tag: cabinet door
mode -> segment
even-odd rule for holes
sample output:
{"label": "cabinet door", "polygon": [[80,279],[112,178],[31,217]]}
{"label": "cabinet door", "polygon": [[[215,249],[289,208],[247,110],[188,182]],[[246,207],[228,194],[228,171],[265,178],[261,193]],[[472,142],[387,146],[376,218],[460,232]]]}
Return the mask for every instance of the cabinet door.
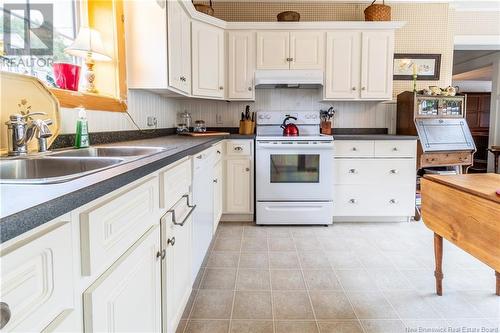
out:
{"label": "cabinet door", "polygon": [[326,62],[325,85],[325,90],[324,95],[325,99],[355,99],[359,98],[360,67],[361,43],[361,36],[359,32],[351,31],[335,31],[327,33],[326,44]]}
{"label": "cabinet door", "polygon": [[192,62],[193,96],[223,98],[224,96],[224,30],[201,22],[193,21],[192,24]]}
{"label": "cabinet door", "polygon": [[252,201],[252,195],[251,166],[251,159],[230,159],[226,161],[226,203],[225,207],[227,213],[251,213]]}
{"label": "cabinet door", "polygon": [[167,1],[168,5],[168,55],[169,77],[169,85],[174,88],[178,89],[187,94],[190,94],[191,77],[190,60],[191,56],[190,33],[190,18],[184,10],[179,2],[177,1]]}
{"label": "cabinet door", "polygon": [[[163,286],[162,291],[164,303],[163,302],[164,324],[164,332],[171,333],[175,332],[191,292],[192,284],[192,231],[192,220],[189,216],[182,226],[172,224],[172,213],[167,213],[161,221],[161,239],[162,247],[166,255],[162,263]],[[180,208],[175,209],[177,219],[186,215],[189,210],[183,202]]]}
{"label": "cabinet door", "polygon": [[295,31],[290,33],[290,56],[291,60],[290,65],[291,69],[324,69],[324,32]]}
{"label": "cabinet door", "polygon": [[124,25],[126,41],[126,52],[127,82],[128,88],[145,89],[164,89],[168,86],[167,65],[167,34],[166,25],[167,17],[166,2],[151,0],[147,1],[123,1],[124,11]]}
{"label": "cabinet door", "polygon": [[289,44],[289,32],[277,31],[269,31],[265,32],[257,32],[257,63],[256,65],[257,69],[289,69],[290,64],[289,59],[290,55]]}
{"label": "cabinet door", "polygon": [[246,31],[230,31],[228,34],[228,99],[255,99],[253,78],[255,67],[255,33]]}
{"label": "cabinet door", "polygon": [[393,67],[394,39],[394,31],[374,31],[372,32],[362,32],[362,39],[361,94],[361,99],[392,99]]}
{"label": "cabinet door", "polygon": [[214,228],[213,233],[215,234],[216,230],[222,214],[223,204],[223,172],[222,161],[215,164],[214,193]]}
{"label": "cabinet door", "polygon": [[62,313],[73,308],[73,284],[71,227],[69,223],[61,221],[33,236],[28,241],[25,239],[18,242],[0,252],[1,267],[0,274],[0,301],[7,304],[11,312],[10,319],[1,332],[40,332]]}
{"label": "cabinet door", "polygon": [[158,226],[153,227],[139,240],[92,285],[83,293],[84,317],[85,332],[161,332],[161,294],[160,271],[160,260],[157,256],[160,246],[160,240]]}

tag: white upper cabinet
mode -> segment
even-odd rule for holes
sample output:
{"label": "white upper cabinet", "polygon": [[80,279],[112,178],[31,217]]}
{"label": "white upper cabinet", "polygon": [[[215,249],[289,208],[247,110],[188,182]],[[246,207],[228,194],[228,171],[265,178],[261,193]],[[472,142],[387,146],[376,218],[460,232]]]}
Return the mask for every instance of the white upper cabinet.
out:
{"label": "white upper cabinet", "polygon": [[327,32],[326,51],[325,88],[324,95],[325,99],[355,99],[359,97],[360,69],[360,36],[359,32],[345,31],[340,31],[336,32]]}
{"label": "white upper cabinet", "polygon": [[265,31],[263,32],[257,32],[257,69],[289,69],[289,60],[290,56],[289,43],[289,32],[285,31]]}
{"label": "white upper cabinet", "polygon": [[135,0],[123,1],[124,11],[124,25],[126,40],[126,58],[127,80],[128,88],[135,89],[164,89],[168,87],[167,76],[167,59],[166,2],[151,0],[141,1]]}
{"label": "white upper cabinet", "polygon": [[193,80],[192,91],[192,96],[203,97],[224,98],[224,72],[225,61],[224,52],[224,30],[206,23],[195,21],[192,22],[192,76]]}
{"label": "white upper cabinet", "polygon": [[323,69],[324,65],[324,32],[310,31],[292,31],[290,34],[290,69]]}
{"label": "white upper cabinet", "polygon": [[331,31],[327,33],[326,64],[324,95],[324,99],[353,100],[383,100],[392,98],[392,66],[394,47],[394,31],[345,31]]}
{"label": "white upper cabinet", "polygon": [[168,77],[170,86],[181,91],[186,94],[191,94],[191,21],[189,16],[184,10],[179,1],[167,1],[168,5],[168,24],[167,28],[168,34]]}
{"label": "white upper cabinet", "polygon": [[255,55],[255,33],[251,31],[230,31],[227,35],[228,76],[227,74],[228,84],[228,92],[227,97],[230,99],[236,99],[251,100],[255,99],[254,87]]}
{"label": "white upper cabinet", "polygon": [[393,69],[394,35],[393,31],[368,31],[362,33],[362,43],[361,88],[361,99],[390,99],[392,95]]}
{"label": "white upper cabinet", "polygon": [[262,32],[257,32],[257,69],[322,69],[324,62],[324,33],[316,31],[264,31]]}

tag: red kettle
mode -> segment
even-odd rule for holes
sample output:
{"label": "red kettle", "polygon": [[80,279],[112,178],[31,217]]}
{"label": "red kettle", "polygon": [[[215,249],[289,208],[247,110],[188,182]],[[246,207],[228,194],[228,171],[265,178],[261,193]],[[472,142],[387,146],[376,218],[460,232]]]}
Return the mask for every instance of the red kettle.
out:
{"label": "red kettle", "polygon": [[284,120],[281,126],[281,127],[283,130],[283,136],[298,136],[299,134],[299,130],[297,126],[293,123],[285,123],[290,119],[298,120],[296,119],[298,118],[291,116],[287,116]]}

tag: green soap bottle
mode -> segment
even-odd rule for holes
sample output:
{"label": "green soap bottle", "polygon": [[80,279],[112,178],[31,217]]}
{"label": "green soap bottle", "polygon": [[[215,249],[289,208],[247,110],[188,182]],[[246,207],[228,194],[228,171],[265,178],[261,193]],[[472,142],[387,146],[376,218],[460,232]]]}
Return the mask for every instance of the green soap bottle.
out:
{"label": "green soap bottle", "polygon": [[89,147],[90,143],[89,141],[88,126],[88,122],[86,116],[86,112],[84,108],[77,108],[78,112],[78,119],[76,125],[75,148],[84,148]]}

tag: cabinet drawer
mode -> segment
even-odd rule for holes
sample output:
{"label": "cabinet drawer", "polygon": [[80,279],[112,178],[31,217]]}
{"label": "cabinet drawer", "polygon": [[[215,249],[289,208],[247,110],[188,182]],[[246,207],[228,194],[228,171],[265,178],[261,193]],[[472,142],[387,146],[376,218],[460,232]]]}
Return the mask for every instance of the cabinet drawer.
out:
{"label": "cabinet drawer", "polygon": [[190,187],[192,183],[192,173],[191,160],[189,157],[188,159],[175,165],[160,173],[160,208],[165,209],[171,208],[182,196],[190,193]]}
{"label": "cabinet drawer", "polygon": [[408,184],[415,184],[416,172],[415,159],[336,159],[334,163],[334,184],[383,184],[387,185]]}
{"label": "cabinet drawer", "polygon": [[226,142],[226,152],[227,156],[247,156],[251,155],[251,151],[252,147],[251,145],[252,141],[248,140],[229,140],[227,141]]}
{"label": "cabinet drawer", "polygon": [[214,161],[214,165],[221,161],[223,159],[224,151],[224,147],[223,142],[220,142],[213,146],[215,154]]}
{"label": "cabinet drawer", "polygon": [[373,157],[374,153],[374,141],[366,140],[345,140],[347,141],[341,140],[343,141],[334,141],[334,149],[335,153],[334,153],[336,157]]}
{"label": "cabinet drawer", "polygon": [[375,141],[374,148],[375,146],[375,157],[416,157],[416,140],[382,140],[380,141]]}
{"label": "cabinet drawer", "polygon": [[115,196],[80,214],[81,232],[82,266],[82,275],[88,275],[93,274],[114,262],[138,239],[155,223],[158,207],[158,179],[154,177],[120,191]]}
{"label": "cabinet drawer", "polygon": [[53,225],[50,229],[45,230],[39,235],[34,235],[35,239],[29,239],[27,244],[13,250],[9,248],[2,250],[1,258],[0,301],[8,304],[12,316],[1,332],[40,332],[61,313],[73,307],[73,273],[71,234],[71,225],[67,222],[60,222],[64,224]]}
{"label": "cabinet drawer", "polygon": [[337,185],[334,189],[334,216],[413,216],[415,204],[415,185],[396,185],[390,186],[368,185]]}
{"label": "cabinet drawer", "polygon": [[472,164],[472,153],[466,152],[457,152],[455,153],[426,153],[421,155],[420,159],[420,163],[421,163],[420,167],[433,166],[461,165],[468,165]]}

